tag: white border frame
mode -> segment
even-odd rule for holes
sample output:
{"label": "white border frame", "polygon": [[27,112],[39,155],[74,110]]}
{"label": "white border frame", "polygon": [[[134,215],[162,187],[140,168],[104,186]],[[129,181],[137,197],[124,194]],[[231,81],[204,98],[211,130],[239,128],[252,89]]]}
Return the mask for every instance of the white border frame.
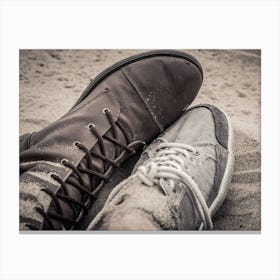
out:
{"label": "white border frame", "polygon": [[[279,1],[260,1],[134,1],[43,1],[7,0],[1,2],[1,112],[1,178],[0,208],[1,212],[1,261],[0,274],[3,279],[171,279],[280,279],[280,243],[279,158],[279,76],[280,49],[279,38]],[[18,52],[20,48],[182,48],[194,49],[201,48],[262,48],[262,234],[227,234],[133,235],[124,234],[96,235],[64,235],[60,234],[20,235],[18,231],[18,122]]]}

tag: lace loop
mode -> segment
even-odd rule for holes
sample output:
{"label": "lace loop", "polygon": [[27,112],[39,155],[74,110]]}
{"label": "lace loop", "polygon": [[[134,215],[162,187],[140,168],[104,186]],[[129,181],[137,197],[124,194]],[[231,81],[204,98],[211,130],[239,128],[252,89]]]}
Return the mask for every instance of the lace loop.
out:
{"label": "lace loop", "polygon": [[[54,193],[47,189],[41,189],[53,199],[57,213],[49,211],[45,212],[43,208],[37,207],[34,209],[44,218],[49,229],[56,229],[52,220],[53,219],[61,223],[63,229],[65,229],[65,223],[69,225],[70,223],[72,229],[78,226],[85,214],[87,213],[92,200],[96,198],[96,194],[105,183],[108,182],[111,176],[113,169],[119,167],[121,161],[123,161],[126,155],[134,152],[139,143],[146,145],[141,141],[136,141],[129,143],[129,136],[121,123],[115,123],[112,113],[108,108],[104,108],[103,112],[106,116],[111,126],[113,137],[106,135],[101,135],[93,123],[88,124],[87,128],[96,136],[101,153],[94,152],[78,141],[74,141],[73,145],[84,152],[86,156],[84,156],[88,163],[88,168],[80,165],[76,166],[74,165],[66,159],[61,159],[61,164],[71,169],[74,176],[70,175],[67,179],[67,182],[73,187],[80,191],[83,196],[82,200],[79,201],[70,196],[66,186],[66,182],[53,172],[50,176],[61,185],[61,191],[58,193]],[[79,208],[79,212],[76,216],[75,220],[70,219],[64,215],[61,203],[59,199],[69,204]],[[93,169],[92,156],[108,163],[107,170],[100,172]],[[106,155],[104,139],[114,144],[116,148],[116,152],[115,159],[111,159]],[[88,186],[83,178],[83,173],[99,178],[101,180],[95,188]],[[118,132],[117,125],[124,136],[127,144],[122,143],[118,136]],[[39,229],[32,225],[26,225],[31,229]]]}
{"label": "lace loop", "polygon": [[197,210],[198,215],[202,221],[202,226],[208,229],[212,229],[213,225],[212,223],[210,211],[200,190],[193,178],[184,171],[184,161],[181,156],[190,158],[190,154],[197,155],[197,151],[192,146],[178,143],[170,143],[166,142],[160,144],[158,148],[154,159],[146,165],[140,166],[137,170],[137,175],[144,185],[151,186],[156,185],[162,188],[163,192],[168,196],[169,192],[166,187],[168,184],[171,188],[174,188],[176,180],[183,184],[183,187],[189,190],[193,199],[194,204]]}

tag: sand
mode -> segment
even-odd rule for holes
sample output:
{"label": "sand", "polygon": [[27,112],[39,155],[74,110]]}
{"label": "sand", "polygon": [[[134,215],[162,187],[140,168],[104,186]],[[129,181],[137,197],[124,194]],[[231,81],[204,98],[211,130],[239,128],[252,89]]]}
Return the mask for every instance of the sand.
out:
{"label": "sand", "polygon": [[[219,107],[227,113],[231,119],[235,133],[235,145],[236,158],[234,174],[227,198],[222,206],[213,219],[215,230],[261,230],[261,169],[260,135],[261,79],[261,59],[260,52],[256,50],[188,50],[187,52],[195,56],[202,64],[204,71],[204,82],[199,94],[193,104],[209,103]],[[90,79],[93,78],[108,66],[117,61],[131,55],[141,52],[143,50],[20,50],[20,134],[39,130],[60,117],[69,110],[84,89],[88,84]],[[92,211],[89,220],[97,213],[113,186],[108,184],[100,194],[100,197]],[[116,178],[115,182],[125,178],[133,164],[128,162]]]}

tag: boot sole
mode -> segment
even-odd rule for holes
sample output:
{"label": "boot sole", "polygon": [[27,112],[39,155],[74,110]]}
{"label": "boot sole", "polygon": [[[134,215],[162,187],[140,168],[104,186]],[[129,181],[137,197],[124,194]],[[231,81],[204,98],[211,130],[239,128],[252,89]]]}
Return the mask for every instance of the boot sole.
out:
{"label": "boot sole", "polygon": [[203,80],[203,72],[202,67],[196,58],[195,58],[191,55],[187,54],[183,52],[172,50],[156,50],[135,55],[122,60],[110,66],[94,78],[91,82],[83,92],[77,101],[71,109],[72,109],[77,105],[83,101],[98,85],[110,75],[121,68],[140,60],[158,56],[168,56],[181,58],[186,60],[191,63],[197,67],[201,75],[201,76]]}

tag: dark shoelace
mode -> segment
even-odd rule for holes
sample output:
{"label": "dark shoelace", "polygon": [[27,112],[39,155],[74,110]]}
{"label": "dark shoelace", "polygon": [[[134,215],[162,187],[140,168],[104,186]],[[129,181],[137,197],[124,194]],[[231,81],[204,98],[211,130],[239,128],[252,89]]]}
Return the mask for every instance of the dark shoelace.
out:
{"label": "dark shoelace", "polygon": [[[71,186],[79,190],[82,196],[84,202],[81,202],[71,197],[67,191],[66,184],[58,175],[52,173],[51,177],[61,185],[61,193],[55,193],[48,189],[44,188],[40,191],[46,192],[52,199],[56,207],[56,212],[46,211],[41,207],[37,206],[35,209],[45,220],[50,230],[55,229],[52,219],[56,220],[61,224],[63,229],[70,226],[70,229],[78,229],[83,218],[87,213],[92,204],[92,201],[97,198],[96,194],[106,182],[108,182],[112,174],[113,169],[120,167],[120,164],[124,159],[126,155],[135,153],[137,146],[142,145],[144,147],[145,143],[141,141],[135,141],[130,143],[129,137],[121,122],[114,122],[113,117],[109,109],[105,108],[103,112],[107,117],[112,129],[113,137],[100,134],[92,123],[88,125],[88,129],[96,136],[101,153],[97,153],[92,151],[94,147],[90,150],[80,142],[74,142],[73,144],[84,152],[88,165],[88,169],[79,165],[76,167],[66,159],[62,159],[61,163],[72,170],[73,173],[66,180]],[[71,205],[75,205],[79,210],[75,220],[65,217],[59,199]],[[106,154],[105,147],[103,138],[114,144],[116,148],[116,155],[114,160],[110,159]],[[82,172],[90,176],[94,176],[100,179],[99,183],[93,190],[91,186],[87,185],[82,176]],[[102,160],[104,168],[107,161],[109,167],[103,173],[96,170],[92,160],[94,157]],[[125,137],[126,144],[121,143],[118,134],[118,127]],[[26,224],[27,227],[33,230],[39,230],[41,229],[31,224]],[[73,174],[76,175],[77,179],[73,178]],[[73,213],[75,213],[72,206]],[[66,223],[69,226],[65,226]]]}

